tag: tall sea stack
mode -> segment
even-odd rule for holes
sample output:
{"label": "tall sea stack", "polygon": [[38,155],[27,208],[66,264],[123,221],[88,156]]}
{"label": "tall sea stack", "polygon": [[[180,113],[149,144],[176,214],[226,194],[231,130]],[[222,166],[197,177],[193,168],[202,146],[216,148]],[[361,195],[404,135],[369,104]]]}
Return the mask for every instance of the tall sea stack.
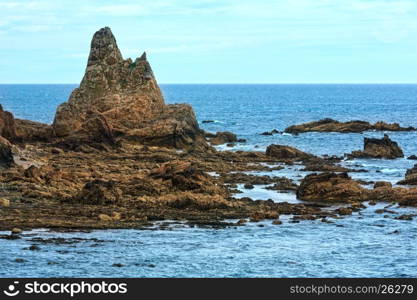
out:
{"label": "tall sea stack", "polygon": [[174,105],[165,105],[163,97],[145,53],[134,61],[123,58],[110,28],[105,27],[95,33],[92,40],[90,53],[84,77],[81,82],[80,86],[73,91],[68,101],[59,106],[53,123],[54,134],[68,144],[107,142],[111,143],[123,139],[149,145],[183,148],[204,148],[208,147],[203,134],[199,127],[192,109],[189,105],[184,104]]}

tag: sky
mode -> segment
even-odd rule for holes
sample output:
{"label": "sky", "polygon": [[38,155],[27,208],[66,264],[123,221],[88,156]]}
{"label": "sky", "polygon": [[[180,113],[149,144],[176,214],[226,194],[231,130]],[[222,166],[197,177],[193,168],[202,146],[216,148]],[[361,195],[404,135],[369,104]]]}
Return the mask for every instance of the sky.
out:
{"label": "sky", "polygon": [[401,83],[417,83],[417,0],[180,0],[48,0],[0,0],[0,83],[79,83],[84,73],[92,36],[94,32],[105,26],[111,27],[123,56],[136,58],[145,50],[159,83]]}

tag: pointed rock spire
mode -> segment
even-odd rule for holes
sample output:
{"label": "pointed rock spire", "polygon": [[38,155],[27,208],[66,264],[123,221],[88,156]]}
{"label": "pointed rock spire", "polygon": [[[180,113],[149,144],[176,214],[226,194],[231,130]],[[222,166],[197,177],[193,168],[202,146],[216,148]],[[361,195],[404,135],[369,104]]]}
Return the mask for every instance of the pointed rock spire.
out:
{"label": "pointed rock spire", "polygon": [[142,52],[144,53],[139,57],[139,60],[147,60],[147,56],[146,52]]}
{"label": "pointed rock spire", "polygon": [[94,65],[98,63],[104,63],[108,65],[113,65],[123,60],[121,53],[119,49],[115,38],[110,28],[108,27],[104,27],[95,33],[92,40],[90,53],[87,66]]}

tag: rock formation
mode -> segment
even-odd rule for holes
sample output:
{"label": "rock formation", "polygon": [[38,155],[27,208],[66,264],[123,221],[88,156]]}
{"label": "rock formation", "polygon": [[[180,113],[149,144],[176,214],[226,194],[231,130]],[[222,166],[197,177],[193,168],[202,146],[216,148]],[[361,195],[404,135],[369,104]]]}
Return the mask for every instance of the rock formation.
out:
{"label": "rock formation", "polygon": [[219,145],[229,143],[233,143],[238,141],[237,136],[231,132],[225,131],[227,132],[218,132],[214,135],[211,136],[210,141],[212,145]]}
{"label": "rock formation", "polygon": [[12,113],[8,112],[9,111],[4,111],[2,105],[0,105],[0,135],[4,138],[10,140],[8,141],[15,140],[17,137],[17,133],[15,124],[15,120]]}
{"label": "rock formation", "polygon": [[362,187],[360,183],[352,179],[345,173],[338,174],[329,172],[318,174],[314,173],[306,176],[301,182],[297,192],[297,199],[308,201],[340,203],[353,202],[370,201],[395,202],[404,206],[417,206],[417,188],[407,188],[392,187],[391,183],[387,182],[376,182],[373,189],[369,189]]}
{"label": "rock formation", "polygon": [[417,164],[415,164],[413,168],[407,170],[405,175],[405,179],[398,182],[398,184],[405,185],[417,185]]}
{"label": "rock formation", "polygon": [[14,159],[12,151],[12,146],[10,142],[6,139],[1,136],[0,137],[0,167],[7,168],[11,166],[14,162]]}
{"label": "rock formation", "polygon": [[290,146],[272,144],[267,147],[266,151],[266,155],[269,156],[273,157],[277,159],[288,160],[302,160],[314,158],[314,155],[307,153]]}
{"label": "rock formation", "polygon": [[392,159],[404,157],[403,151],[396,142],[391,140],[388,135],[384,135],[383,139],[368,138],[364,138],[364,151],[354,151],[350,154],[348,154],[348,158],[377,158],[382,159],[380,158]]}
{"label": "rock formation", "polygon": [[386,123],[382,121],[377,122],[374,124],[364,121],[355,120],[346,122],[341,122],[334,120],[330,118],[320,120],[291,126],[285,129],[285,132],[293,134],[297,134],[307,132],[328,132],[351,133],[359,133],[372,130],[379,131],[413,131],[417,129],[413,127],[402,127],[397,123]]}
{"label": "rock formation", "polygon": [[90,53],[85,74],[79,87],[73,91],[68,101],[59,106],[53,123],[53,129],[56,136],[62,138],[62,144],[69,146],[88,143],[92,144],[105,142],[112,145],[121,139],[125,139],[149,145],[163,146],[179,148],[208,148],[202,132],[199,127],[192,109],[189,105],[165,105],[164,100],[145,53],[134,61],[130,59],[124,60],[110,29],[106,27],[95,33],[92,40]]}
{"label": "rock formation", "polygon": [[4,138],[13,143],[17,143],[35,141],[46,141],[51,140],[52,136],[52,130],[50,125],[44,124],[32,121],[19,119],[14,118],[13,114],[7,111],[4,111],[0,104],[0,135]]}
{"label": "rock formation", "polygon": [[301,182],[297,192],[297,198],[301,200],[325,202],[337,202],[362,201],[367,199],[368,195],[367,190],[360,185],[360,184],[349,177],[347,173],[338,174],[327,172],[326,173],[318,174],[314,173],[306,176]]}

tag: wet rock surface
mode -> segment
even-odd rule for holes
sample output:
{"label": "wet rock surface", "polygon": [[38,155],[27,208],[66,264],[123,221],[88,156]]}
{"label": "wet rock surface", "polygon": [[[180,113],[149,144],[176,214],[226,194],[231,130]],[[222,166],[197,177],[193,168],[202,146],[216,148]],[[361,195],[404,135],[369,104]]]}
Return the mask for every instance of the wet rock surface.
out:
{"label": "wet rock surface", "polygon": [[302,200],[310,201],[329,202],[348,202],[352,201],[354,202],[367,200],[367,191],[359,183],[355,181],[345,173],[338,174],[329,172],[319,174],[315,173],[308,175],[302,180],[298,189],[297,190],[297,197]]}
{"label": "wet rock surface", "polygon": [[388,135],[384,135],[383,139],[369,138],[364,138],[364,151],[354,151],[350,154],[348,154],[348,158],[380,158],[391,159],[400,158],[404,157],[404,154],[397,142],[391,140]]}

